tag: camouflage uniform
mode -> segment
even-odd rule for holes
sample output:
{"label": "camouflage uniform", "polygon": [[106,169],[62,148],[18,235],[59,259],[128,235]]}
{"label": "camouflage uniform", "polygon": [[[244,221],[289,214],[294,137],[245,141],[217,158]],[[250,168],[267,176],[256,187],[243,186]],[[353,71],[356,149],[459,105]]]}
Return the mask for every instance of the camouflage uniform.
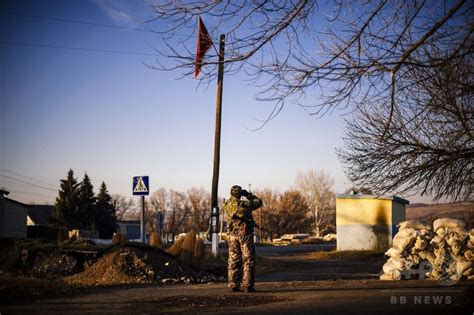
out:
{"label": "camouflage uniform", "polygon": [[[253,289],[255,280],[255,250],[253,238],[253,230],[256,225],[251,212],[262,206],[262,200],[240,188],[240,186],[233,186],[231,190],[231,195],[230,199],[226,201],[223,208],[226,215],[228,227],[228,235],[229,239],[228,246],[229,253],[228,260],[228,283],[230,288],[239,289],[242,276],[242,266],[243,268],[243,285],[248,289]],[[248,200],[241,200],[241,196],[246,196]]]}

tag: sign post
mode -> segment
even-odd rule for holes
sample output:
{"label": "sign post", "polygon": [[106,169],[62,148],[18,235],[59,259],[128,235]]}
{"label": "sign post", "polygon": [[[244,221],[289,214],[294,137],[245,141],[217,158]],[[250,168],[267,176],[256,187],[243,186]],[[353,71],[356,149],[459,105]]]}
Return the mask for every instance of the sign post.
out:
{"label": "sign post", "polygon": [[141,220],[140,224],[141,238],[141,242],[144,243],[146,242],[145,237],[145,196],[150,194],[149,193],[149,177],[147,176],[137,176],[133,177],[133,183],[132,187],[133,191],[133,195],[136,195],[141,196]]}
{"label": "sign post", "polygon": [[212,210],[211,215],[211,242],[212,242],[211,246],[211,250],[212,256],[216,257],[218,256],[219,236],[219,229],[218,225],[219,221],[219,208],[215,206]]}

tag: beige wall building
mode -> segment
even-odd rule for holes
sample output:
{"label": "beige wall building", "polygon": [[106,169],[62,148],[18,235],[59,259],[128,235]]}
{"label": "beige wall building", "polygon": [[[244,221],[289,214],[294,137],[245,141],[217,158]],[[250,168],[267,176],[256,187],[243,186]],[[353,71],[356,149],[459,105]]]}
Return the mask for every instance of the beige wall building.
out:
{"label": "beige wall building", "polygon": [[383,250],[387,249],[391,246],[393,237],[397,232],[396,225],[400,222],[405,220],[405,209],[409,201],[395,196],[391,197],[380,197],[371,195],[355,194],[344,194],[336,196],[336,210],[337,250]]}

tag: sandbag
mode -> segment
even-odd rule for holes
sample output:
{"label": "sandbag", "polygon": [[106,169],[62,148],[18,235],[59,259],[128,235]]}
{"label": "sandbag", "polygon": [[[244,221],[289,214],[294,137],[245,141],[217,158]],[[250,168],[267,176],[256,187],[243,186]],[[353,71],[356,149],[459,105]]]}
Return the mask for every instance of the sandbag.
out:
{"label": "sandbag", "polygon": [[392,276],[392,274],[389,274],[385,273],[381,275],[380,275],[379,279],[383,281],[392,281],[394,280]]}
{"label": "sandbag", "polygon": [[453,232],[466,237],[469,235],[469,231],[464,227],[457,227],[455,228],[447,228],[447,230],[451,233]]}
{"label": "sandbag", "polygon": [[439,228],[435,230],[435,232],[437,235],[438,236],[442,238],[443,238],[447,235],[448,231],[446,228]]}
{"label": "sandbag", "polygon": [[467,270],[472,267],[472,262],[470,261],[458,261],[456,265],[456,271],[459,275],[463,275],[463,273]]}
{"label": "sandbag", "polygon": [[397,269],[395,265],[390,261],[388,261],[383,265],[382,269],[384,273],[388,274],[392,272],[392,271]]}
{"label": "sandbag", "polygon": [[435,256],[432,252],[428,251],[422,251],[418,253],[419,257],[424,260],[428,261],[431,265],[433,265],[435,261]]}
{"label": "sandbag", "polygon": [[458,281],[464,276],[473,281],[474,277],[474,229],[467,231],[465,222],[461,220],[446,218],[436,220],[433,224],[433,229],[428,225],[420,221],[412,220],[400,222],[398,225],[399,231],[394,237],[392,242],[393,246],[388,250],[385,253],[389,258],[383,266],[383,274],[380,275],[380,280],[400,280],[406,270],[410,275],[413,271],[420,272],[419,268],[424,268],[427,277],[441,281]]}
{"label": "sandbag", "polygon": [[470,249],[464,252],[464,258],[468,261],[474,261],[474,250]]}
{"label": "sandbag", "polygon": [[414,228],[404,228],[406,229],[399,230],[397,234],[394,237],[394,238],[399,237],[399,238],[412,237],[416,236],[417,232]]}
{"label": "sandbag", "polygon": [[396,268],[396,269],[401,270],[405,268],[405,260],[402,258],[391,257],[387,262],[391,262]]}
{"label": "sandbag", "polygon": [[433,227],[436,232],[439,228],[447,228],[451,229],[459,227],[463,227],[464,228],[466,227],[466,223],[463,221],[457,219],[449,218],[440,218],[442,219],[438,219],[433,222]]}
{"label": "sandbag", "polygon": [[405,267],[407,269],[413,268],[411,267],[414,266],[418,265],[421,261],[422,260],[420,256],[417,254],[410,254],[412,255],[408,255],[405,259],[404,257]]}
{"label": "sandbag", "polygon": [[406,248],[410,246],[411,246],[414,241],[414,238],[411,236],[406,236],[402,237],[397,234],[394,238],[392,242],[393,247],[397,249],[401,252],[405,251]]}
{"label": "sandbag", "polygon": [[474,229],[471,229],[469,232],[469,238],[467,242],[467,247],[470,249],[474,249]]}
{"label": "sandbag", "polygon": [[417,233],[416,229],[411,228],[407,228],[399,231],[394,237],[392,241],[392,246],[400,250],[400,252],[402,252],[409,246],[414,242],[414,238],[416,237]]}
{"label": "sandbag", "polygon": [[453,232],[446,235],[445,238],[447,244],[452,247],[454,244],[458,243],[462,243],[467,238],[463,235],[461,235]]}
{"label": "sandbag", "polygon": [[392,247],[384,253],[386,254],[384,255],[391,257],[400,257],[401,255],[401,254],[400,250],[394,247]]}
{"label": "sandbag", "polygon": [[400,271],[396,269],[389,273],[385,273],[380,276],[380,280],[387,281],[401,280],[401,273]]}
{"label": "sandbag", "polygon": [[463,276],[465,277],[469,277],[473,275],[474,275],[474,267],[473,269],[472,267],[467,269],[463,272]]}
{"label": "sandbag", "polygon": [[403,221],[398,224],[397,226],[399,229],[400,230],[404,229],[411,228],[418,230],[430,230],[433,228],[428,224],[418,220],[406,220],[408,221]]}
{"label": "sandbag", "polygon": [[428,243],[429,243],[427,239],[421,236],[417,236],[413,245],[413,248],[419,251],[423,250],[427,247]]}

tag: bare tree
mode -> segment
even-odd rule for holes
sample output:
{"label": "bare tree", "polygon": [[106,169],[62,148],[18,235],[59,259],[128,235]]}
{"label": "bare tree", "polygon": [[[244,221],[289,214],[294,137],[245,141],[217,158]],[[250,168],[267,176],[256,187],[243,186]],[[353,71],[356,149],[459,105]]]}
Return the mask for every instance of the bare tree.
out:
{"label": "bare tree", "polygon": [[116,216],[118,220],[123,220],[128,219],[134,215],[132,213],[134,209],[134,203],[132,198],[128,198],[124,196],[118,194],[114,194],[113,196],[112,194],[112,203],[114,204],[116,211]]}
{"label": "bare tree", "polygon": [[[159,212],[165,215],[169,204],[169,196],[167,190],[163,188],[157,190],[148,198],[146,207],[145,216],[150,232],[156,232],[156,219]],[[167,232],[165,227],[164,235]]]}
{"label": "bare tree", "polygon": [[[161,31],[164,44],[159,52],[163,58],[159,58],[153,68],[164,70],[182,69],[184,75],[192,75],[195,60],[196,22],[198,14],[203,16],[215,42],[219,32],[226,35],[226,72],[231,73],[245,67],[246,72],[260,88],[259,100],[275,102],[275,107],[266,121],[278,114],[287,102],[295,102],[313,115],[323,115],[337,107],[356,106],[364,104],[383,103],[389,108],[384,117],[387,129],[398,106],[397,98],[412,87],[404,83],[412,68],[438,68],[443,60],[456,60],[472,53],[473,11],[473,2],[465,0],[384,0],[380,1],[348,0],[331,1],[321,4],[315,0],[223,1],[183,1],[169,0],[157,2],[154,6],[157,20],[166,23],[169,27]],[[202,83],[209,83],[217,71],[217,52],[212,50],[204,62]],[[432,62],[432,51],[444,52],[442,61]]]}
{"label": "bare tree", "polygon": [[188,217],[189,219],[191,209],[186,199],[186,194],[177,191],[171,190],[169,192],[169,209],[167,209],[165,216],[165,232],[171,236],[172,240],[180,233],[186,232],[188,227]]}
{"label": "bare tree", "polygon": [[303,196],[298,191],[294,190],[287,191],[281,194],[276,193],[270,189],[265,189],[256,193],[263,201],[264,205],[261,209],[263,222],[260,222],[258,217],[257,219],[258,212],[254,212],[254,219],[264,230],[265,235],[271,239],[282,235],[286,233],[305,233],[310,231],[311,227],[311,222],[307,219],[307,215],[309,208]]}
{"label": "bare tree", "polygon": [[407,70],[405,85],[413,87],[397,100],[400,105],[393,113],[392,123],[387,130],[384,122],[391,109],[384,103],[361,106],[353,118],[347,121],[347,131],[344,138],[345,146],[338,154],[345,167],[346,174],[354,184],[362,186],[369,185],[376,193],[396,192],[400,194],[415,193],[431,196],[435,201],[446,196],[453,201],[472,199],[474,190],[474,138],[473,134],[474,114],[473,98],[474,82],[472,58],[452,59],[444,55],[438,56],[430,62],[437,63],[444,60],[441,66],[435,69],[431,67],[424,68],[412,67]]}
{"label": "bare tree", "polygon": [[264,205],[258,210],[253,213],[254,219],[263,230],[263,239],[270,238],[271,240],[279,235],[279,226],[281,226],[283,218],[278,215],[279,211],[278,198],[278,193],[268,188],[260,191],[256,191],[255,193],[258,197],[262,199]]}
{"label": "bare tree", "polygon": [[315,235],[319,235],[326,234],[335,230],[335,195],[331,188],[334,184],[334,179],[326,171],[309,170],[304,173],[298,173],[296,180],[296,186],[298,190],[304,197],[309,207],[309,211],[307,216],[312,222],[311,226]]}
{"label": "bare tree", "polygon": [[286,233],[309,233],[311,230],[311,222],[307,218],[307,214],[309,210],[308,204],[302,194],[296,190],[289,190],[280,195],[277,215],[280,216],[280,224],[278,226],[278,235],[280,236]]}
{"label": "bare tree", "polygon": [[208,230],[209,226],[209,222],[211,213],[211,205],[210,194],[205,189],[201,188],[200,189],[194,188],[190,188],[186,194],[187,200],[189,204],[190,210],[190,218],[192,219],[190,223],[191,227],[198,231],[202,232]]}

